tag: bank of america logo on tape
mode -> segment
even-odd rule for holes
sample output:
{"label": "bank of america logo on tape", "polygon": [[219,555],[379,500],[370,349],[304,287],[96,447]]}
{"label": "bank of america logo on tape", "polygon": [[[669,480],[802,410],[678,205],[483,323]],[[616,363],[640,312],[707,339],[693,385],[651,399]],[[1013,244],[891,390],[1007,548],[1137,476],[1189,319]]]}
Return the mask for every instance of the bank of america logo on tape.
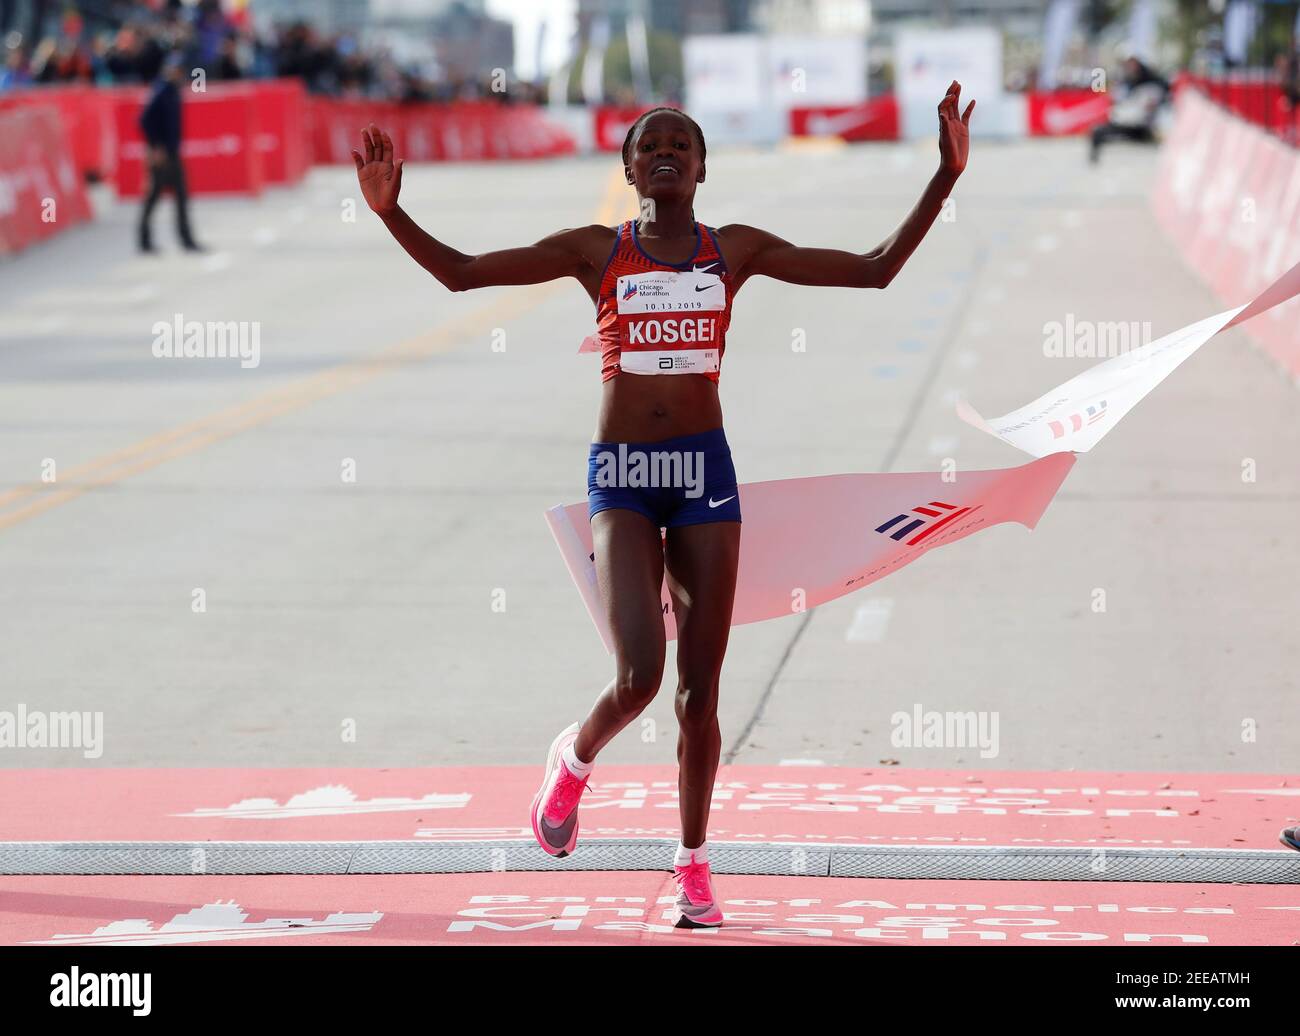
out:
{"label": "bank of america logo on tape", "polygon": [[1062,438],[1066,433],[1065,423],[1068,422],[1070,426],[1069,430],[1075,432],[1079,431],[1084,427],[1096,423],[1107,416],[1106,401],[1102,400],[1098,404],[1088,406],[1085,411],[1081,411],[1070,415],[1062,421],[1049,421],[1048,426],[1052,431],[1054,439]]}
{"label": "bank of america logo on tape", "polygon": [[898,515],[875,529],[877,533],[886,534],[896,541],[903,541],[909,534],[916,532],[915,536],[905,541],[907,545],[916,545],[931,536],[956,519],[974,511],[976,507],[962,507],[942,502],[932,501],[927,504],[913,507],[910,512]]}

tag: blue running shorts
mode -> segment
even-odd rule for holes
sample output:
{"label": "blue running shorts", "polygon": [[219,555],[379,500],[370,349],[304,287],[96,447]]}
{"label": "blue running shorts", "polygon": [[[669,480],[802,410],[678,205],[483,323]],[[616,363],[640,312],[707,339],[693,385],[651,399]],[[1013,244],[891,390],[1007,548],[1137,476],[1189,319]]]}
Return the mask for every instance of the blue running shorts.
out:
{"label": "blue running shorts", "polygon": [[619,508],[637,511],[660,528],[726,521],[741,522],[736,474],[723,428],[649,443],[591,443],[588,472],[589,518],[606,509]]}

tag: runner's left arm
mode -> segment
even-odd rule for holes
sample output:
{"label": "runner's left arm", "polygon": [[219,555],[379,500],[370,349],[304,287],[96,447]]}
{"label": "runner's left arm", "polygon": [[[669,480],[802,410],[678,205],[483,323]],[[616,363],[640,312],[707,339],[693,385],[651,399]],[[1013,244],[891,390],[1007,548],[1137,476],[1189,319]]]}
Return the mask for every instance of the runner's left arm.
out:
{"label": "runner's left arm", "polygon": [[720,228],[720,236],[733,242],[740,255],[737,272],[738,282],[759,274],[802,285],[872,288],[885,288],[907,262],[940,214],[944,204],[965,167],[969,150],[969,119],[976,102],[971,101],[964,113],[959,114],[960,84],[954,81],[938,108],[940,165],[917,204],[891,236],[866,254],[833,249],[800,247],[758,228],[736,225]]}

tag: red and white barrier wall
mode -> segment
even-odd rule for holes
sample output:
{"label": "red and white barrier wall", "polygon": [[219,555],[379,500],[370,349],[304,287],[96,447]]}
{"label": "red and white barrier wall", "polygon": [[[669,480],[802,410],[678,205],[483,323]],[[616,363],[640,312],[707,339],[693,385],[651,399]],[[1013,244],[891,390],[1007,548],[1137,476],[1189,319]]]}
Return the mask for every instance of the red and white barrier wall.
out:
{"label": "red and white barrier wall", "polygon": [[0,255],[11,254],[89,218],[92,211],[74,158],[72,144],[58,110],[52,106],[0,109]]}
{"label": "red and white barrier wall", "polygon": [[[352,165],[351,149],[360,145],[360,128],[375,121],[393,136],[399,154],[412,161],[484,161],[498,159],[536,159],[576,152],[575,137],[542,108],[468,100],[452,104],[399,104],[309,96],[297,79],[260,79],[256,82],[216,83],[203,92],[183,91],[181,153],[191,194],[258,194],[265,186],[299,182],[312,164],[335,162]],[[0,96],[0,255],[18,250],[92,216],[84,185],[88,181],[112,181],[120,198],[137,198],[147,184],[146,149],[138,121],[148,87],[95,87],[77,84],[8,92]]]}
{"label": "red and white barrier wall", "polygon": [[[1179,91],[1174,126],[1166,138],[1152,201],[1157,220],[1178,246],[1186,263],[1211,286],[1225,305],[1237,305],[1255,295],[1300,260],[1300,152],[1276,136],[1216,105],[1196,88]],[[1292,300],[1245,324],[1245,331],[1294,378],[1300,379],[1300,300]]]}
{"label": "red and white barrier wall", "polygon": [[577,144],[565,128],[549,118],[545,109],[526,105],[506,105],[489,101],[463,101],[450,104],[417,103],[410,104],[317,98],[310,98],[310,139],[313,162],[352,164],[351,151],[360,146],[359,130],[373,120],[392,136],[397,153],[411,161],[469,161],[533,159],[575,153]]}
{"label": "red and white barrier wall", "polygon": [[[297,183],[313,163],[351,163],[350,151],[360,144],[360,129],[373,120],[392,135],[399,153],[412,161],[528,159],[573,153],[578,148],[572,133],[540,107],[480,102],[398,104],[308,96],[299,80],[285,79],[213,84],[203,92],[184,91],[182,155],[191,194],[258,194],[266,185]],[[120,197],[138,197],[146,187],[145,144],[138,123],[148,88],[63,85],[8,92],[0,95],[0,254],[11,253],[92,215],[83,184],[90,179],[113,182]]]}
{"label": "red and white barrier wall", "polygon": [[115,162],[115,140],[112,117],[112,90],[82,84],[45,87],[0,93],[0,112],[36,107],[52,108],[57,111],[68,138],[76,168],[84,179],[110,178]]}
{"label": "red and white barrier wall", "polygon": [[1288,105],[1280,82],[1270,77],[1262,79],[1248,72],[1231,74],[1215,79],[1183,73],[1175,78],[1174,89],[1177,94],[1187,87],[1195,88],[1217,104],[1228,109],[1243,118],[1281,136],[1294,138],[1300,129],[1300,108],[1293,110]]}
{"label": "red and white barrier wall", "polygon": [[[407,104],[311,97],[295,79],[210,84],[204,92],[183,91],[183,155],[191,193],[258,193],[267,185],[297,182],[313,163],[351,163],[350,151],[359,144],[359,129],[373,120],[391,133],[400,152],[413,161],[524,159],[572,153],[577,147],[572,135],[538,107],[479,101]],[[80,177],[113,181],[121,197],[139,196],[145,185],[144,142],[137,121],[149,91],[143,87],[92,87],[78,85],[37,88],[0,95],[0,112],[39,107],[59,111]]]}

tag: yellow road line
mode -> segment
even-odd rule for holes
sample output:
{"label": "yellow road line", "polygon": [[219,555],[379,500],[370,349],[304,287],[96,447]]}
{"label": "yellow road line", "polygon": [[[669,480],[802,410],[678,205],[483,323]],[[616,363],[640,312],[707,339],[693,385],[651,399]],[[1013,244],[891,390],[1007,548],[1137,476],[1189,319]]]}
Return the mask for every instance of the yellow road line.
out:
{"label": "yellow road line", "polygon": [[[184,456],[326,397],[361,384],[389,370],[436,353],[449,351],[457,340],[530,311],[555,292],[561,281],[532,285],[510,299],[485,305],[419,336],[358,359],[344,363],[267,394],[150,437],[70,469],[55,483],[31,483],[0,494],[0,529],[4,529],[70,501],[92,489],[111,484],[175,458]],[[600,223],[611,223],[618,213],[635,214],[620,170],[613,170],[595,218]],[[4,507],[33,498],[29,503],[4,511]]]}

